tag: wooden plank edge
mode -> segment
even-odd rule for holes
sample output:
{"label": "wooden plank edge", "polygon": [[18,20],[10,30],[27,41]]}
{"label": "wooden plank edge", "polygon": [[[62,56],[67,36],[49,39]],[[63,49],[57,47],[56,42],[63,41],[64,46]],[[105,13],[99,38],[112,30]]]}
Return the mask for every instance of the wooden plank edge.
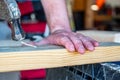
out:
{"label": "wooden plank edge", "polygon": [[0,72],[2,72],[16,71],[25,70],[33,69],[48,68],[58,67],[67,66],[78,65],[89,64],[96,63],[107,62],[116,61],[120,61],[120,46],[109,46],[105,47],[96,47],[95,51],[91,52],[87,51],[84,55],[82,55],[76,52],[72,53],[69,52],[65,49],[57,49],[47,50],[31,51],[14,52],[10,52],[4,53],[0,52]]}

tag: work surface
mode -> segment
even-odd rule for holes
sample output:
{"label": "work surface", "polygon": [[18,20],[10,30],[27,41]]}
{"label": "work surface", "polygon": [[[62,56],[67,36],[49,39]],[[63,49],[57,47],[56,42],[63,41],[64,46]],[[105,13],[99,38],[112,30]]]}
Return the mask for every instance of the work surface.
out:
{"label": "work surface", "polygon": [[[58,46],[50,46],[50,45],[34,48],[30,47],[14,46],[0,46],[0,72],[16,71],[23,70],[35,69],[46,68],[60,67],[65,66],[79,65],[88,64],[104,62],[116,61],[120,61],[120,44],[116,43],[100,43],[100,46],[95,48],[97,49],[96,50],[92,52],[86,51],[87,52],[83,55],[80,54],[76,52],[71,53],[67,51],[67,50],[62,47]],[[1,44],[3,44],[2,42]]]}

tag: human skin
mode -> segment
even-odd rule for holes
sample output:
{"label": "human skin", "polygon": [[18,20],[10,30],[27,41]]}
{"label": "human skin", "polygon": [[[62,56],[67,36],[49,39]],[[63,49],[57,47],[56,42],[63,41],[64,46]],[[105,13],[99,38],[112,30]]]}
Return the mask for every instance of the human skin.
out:
{"label": "human skin", "polygon": [[51,44],[64,46],[68,51],[72,52],[76,51],[82,54],[83,52],[84,54],[86,50],[92,51],[96,48],[95,47],[99,45],[100,44],[96,41],[90,38],[79,33],[76,33],[72,32],[70,27],[67,11],[65,3],[65,0],[41,0],[42,4],[43,5],[47,20],[47,22],[50,28],[51,33],[50,36],[47,37],[40,41],[41,42],[33,43],[36,45],[40,45]]}

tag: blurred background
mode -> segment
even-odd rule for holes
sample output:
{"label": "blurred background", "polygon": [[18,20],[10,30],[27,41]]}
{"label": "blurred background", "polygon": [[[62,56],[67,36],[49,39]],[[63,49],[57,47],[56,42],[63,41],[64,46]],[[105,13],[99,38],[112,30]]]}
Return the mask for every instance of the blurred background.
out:
{"label": "blurred background", "polygon": [[73,3],[72,8],[74,17],[75,25],[75,27],[76,25],[75,30],[86,29],[92,29],[103,30],[118,31],[120,30],[120,0],[73,0]]}
{"label": "blurred background", "polygon": [[[104,30],[115,31],[119,31],[120,29],[120,0],[66,0],[66,2],[68,9],[69,16],[72,28],[75,31],[88,29],[97,30]],[[27,23],[29,23],[27,22],[33,23],[37,21],[46,22],[45,16],[44,13],[40,0],[17,0],[22,14],[22,21],[23,25],[28,26],[24,24]],[[40,33],[44,32],[44,30],[43,28],[39,30],[38,33],[40,32]],[[30,32],[25,28],[27,27],[23,27],[25,31]]]}

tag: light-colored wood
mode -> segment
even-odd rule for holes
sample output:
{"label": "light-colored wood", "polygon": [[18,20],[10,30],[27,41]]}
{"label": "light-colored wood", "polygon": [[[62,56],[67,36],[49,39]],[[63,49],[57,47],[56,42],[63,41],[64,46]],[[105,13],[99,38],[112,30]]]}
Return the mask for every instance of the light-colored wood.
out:
{"label": "light-colored wood", "polygon": [[120,43],[120,32],[112,31],[105,31],[91,30],[84,30],[80,31],[77,31],[77,33],[81,33],[94,39],[100,42],[116,42]]}
{"label": "light-colored wood", "polygon": [[[5,46],[10,47],[14,46],[13,47],[15,46],[18,47],[23,45],[21,42],[21,41],[7,40],[0,40],[0,47],[7,47]],[[23,40],[23,42],[27,42],[26,43],[31,41],[29,40]]]}
{"label": "light-colored wood", "polygon": [[[82,55],[78,53],[71,53],[66,50],[67,49],[62,48],[52,49],[48,49],[46,50],[47,47],[44,46],[44,47],[40,49],[41,48],[34,48],[32,51],[32,48],[28,48],[28,51],[24,50],[26,48],[24,47],[12,47],[7,49],[7,47],[3,47],[3,52],[2,50],[2,46],[0,49],[0,72],[16,71],[23,70],[35,69],[46,68],[60,67],[65,66],[79,65],[88,64],[104,62],[116,61],[120,61],[120,46],[115,46],[97,47],[95,51],[93,52],[91,52],[87,51],[86,54]],[[18,50],[16,51],[9,51],[11,50]]]}

